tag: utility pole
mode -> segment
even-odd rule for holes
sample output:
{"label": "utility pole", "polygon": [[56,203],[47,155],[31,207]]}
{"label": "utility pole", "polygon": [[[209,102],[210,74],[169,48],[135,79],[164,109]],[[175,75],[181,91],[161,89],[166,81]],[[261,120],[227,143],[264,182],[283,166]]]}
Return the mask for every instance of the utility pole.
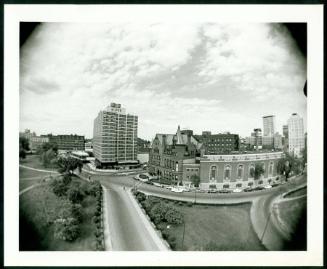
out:
{"label": "utility pole", "polygon": [[181,248],[183,251],[184,243],[185,229],[185,219],[183,222],[183,231],[182,242],[182,246]]}
{"label": "utility pole", "polygon": [[263,242],[263,239],[269,223],[271,216],[275,207],[275,204],[274,204],[269,213],[265,227],[263,233],[261,237],[261,242]]}

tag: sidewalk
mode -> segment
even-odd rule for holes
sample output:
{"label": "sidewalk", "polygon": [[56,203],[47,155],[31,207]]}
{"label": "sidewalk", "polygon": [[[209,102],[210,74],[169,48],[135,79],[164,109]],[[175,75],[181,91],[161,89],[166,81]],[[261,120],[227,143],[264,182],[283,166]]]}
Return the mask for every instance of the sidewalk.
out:
{"label": "sidewalk", "polygon": [[36,171],[40,172],[49,173],[58,174],[60,173],[54,170],[50,170],[38,169],[23,165],[20,164],[19,167],[21,167],[27,169]]}

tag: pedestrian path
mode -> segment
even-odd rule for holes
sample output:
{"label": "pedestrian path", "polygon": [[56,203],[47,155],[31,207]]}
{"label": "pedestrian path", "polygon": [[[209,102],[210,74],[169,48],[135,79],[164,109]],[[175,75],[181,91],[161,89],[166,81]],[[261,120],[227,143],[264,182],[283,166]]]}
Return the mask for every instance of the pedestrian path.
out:
{"label": "pedestrian path", "polygon": [[54,170],[50,170],[38,169],[31,167],[23,165],[20,164],[19,167],[20,167],[31,170],[40,172],[49,173],[59,174],[60,173]]}

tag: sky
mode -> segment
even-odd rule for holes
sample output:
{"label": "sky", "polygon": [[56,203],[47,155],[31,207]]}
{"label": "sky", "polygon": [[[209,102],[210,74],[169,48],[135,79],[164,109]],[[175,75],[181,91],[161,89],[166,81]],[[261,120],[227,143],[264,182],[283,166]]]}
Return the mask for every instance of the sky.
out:
{"label": "sky", "polygon": [[304,126],[306,131],[307,100],[302,91],[306,80],[306,60],[300,52],[287,29],[282,24],[260,24],[177,23],[130,24],[115,23],[111,24],[81,23],[42,23],[33,33],[21,49],[20,56],[20,131],[28,129],[39,134],[77,134],[92,138],[93,134],[93,122],[100,110],[104,109],[112,102],[121,103],[128,113],[139,116],[138,136],[149,140],[153,139],[156,133],[175,133],[179,124],[182,129],[192,129],[196,135],[206,130],[215,133],[230,132],[245,137],[250,135],[254,128],[263,128],[262,116],[275,115],[276,131],[282,134],[282,126],[293,113],[298,113],[304,120]]}

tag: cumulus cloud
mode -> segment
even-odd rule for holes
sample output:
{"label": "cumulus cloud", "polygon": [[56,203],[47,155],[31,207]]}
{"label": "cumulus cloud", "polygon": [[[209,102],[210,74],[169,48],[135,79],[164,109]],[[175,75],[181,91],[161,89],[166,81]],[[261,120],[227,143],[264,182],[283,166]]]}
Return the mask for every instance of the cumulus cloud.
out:
{"label": "cumulus cloud", "polygon": [[260,123],[263,114],[276,114],[284,123],[293,111],[304,115],[306,111],[306,102],[301,93],[306,76],[306,62],[298,52],[295,45],[286,29],[277,24],[172,24],[168,23],[140,24],[115,24],[45,23],[38,28],[21,50],[21,70],[20,79],[21,107],[21,129],[29,128],[40,133],[79,133],[91,138],[93,131],[93,120],[99,111],[104,108],[111,102],[120,102],[131,113],[139,115],[139,136],[150,139],[157,132],[174,132],[178,124],[198,131],[209,130],[220,132],[228,130],[245,135]]}

